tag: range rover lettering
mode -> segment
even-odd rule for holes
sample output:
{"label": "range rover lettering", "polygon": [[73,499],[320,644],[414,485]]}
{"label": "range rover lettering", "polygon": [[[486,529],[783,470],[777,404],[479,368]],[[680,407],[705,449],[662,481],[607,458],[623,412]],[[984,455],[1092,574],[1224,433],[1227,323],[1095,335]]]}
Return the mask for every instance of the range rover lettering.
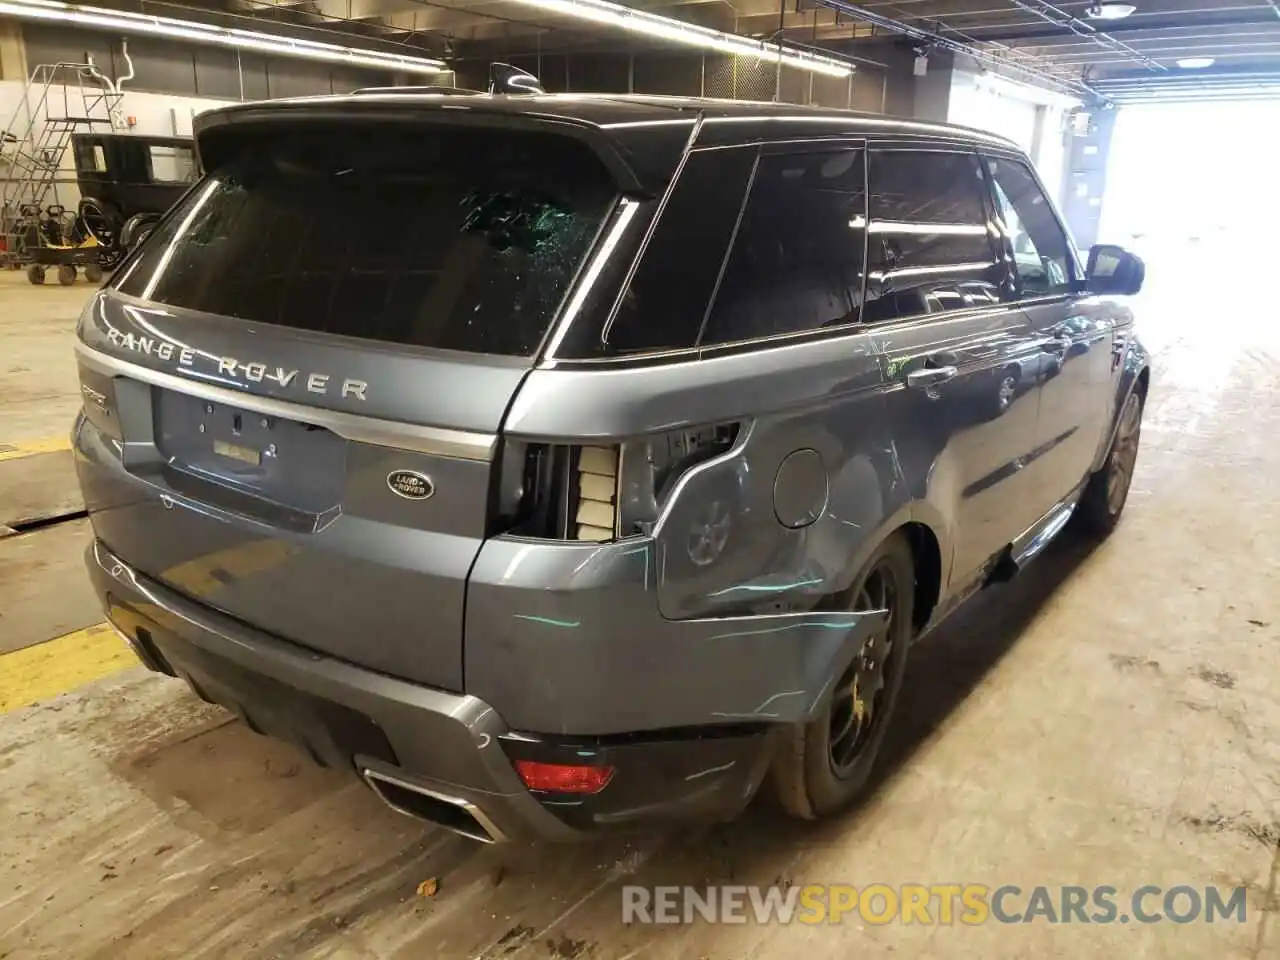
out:
{"label": "range rover lettering", "polygon": [[822,817],[846,807],[863,791],[904,682],[908,647],[978,590],[1016,574],[1065,526],[1106,535],[1126,504],[1150,373],[1125,298],[1141,288],[1143,263],[1119,247],[1094,247],[1083,262],[1029,161],[1010,141],[968,129],[816,108],[623,95],[470,94],[405,90],[233,106],[200,115],[195,134],[203,177],[128,255],[79,320],[77,355],[85,404],[73,431],[79,472],[95,536],[87,562],[108,617],[146,664],[326,764],[351,770],[395,808],[480,840],[569,838],[605,828],[733,816],[763,787],[799,817]]}

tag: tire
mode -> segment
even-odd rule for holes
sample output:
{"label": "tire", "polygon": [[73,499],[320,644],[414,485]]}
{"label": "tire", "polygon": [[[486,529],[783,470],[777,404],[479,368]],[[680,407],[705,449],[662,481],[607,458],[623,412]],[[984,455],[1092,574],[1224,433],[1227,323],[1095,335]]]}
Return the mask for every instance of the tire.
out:
{"label": "tire", "polygon": [[1134,389],[1127,398],[1121,412],[1108,454],[1101,468],[1090,476],[1073,516],[1077,528],[1091,537],[1103,538],[1110,534],[1118,523],[1126,502],[1139,447],[1142,416],[1145,398],[1138,389]]}
{"label": "tire", "polygon": [[84,275],[87,282],[98,284],[103,280],[104,274],[103,268],[96,264],[90,264],[84,268]]}
{"label": "tire", "polygon": [[58,282],[62,285],[72,285],[75,281],[77,272],[74,266],[67,264],[63,264],[58,267],[57,274]]}
{"label": "tire", "polygon": [[26,272],[29,282],[34,285],[42,285],[45,281],[45,270],[43,266],[38,264],[32,264],[27,267]]}
{"label": "tire", "polygon": [[[846,594],[849,610],[874,609],[882,602],[890,611],[888,624],[856,655],[852,664],[842,667],[828,704],[814,721],[787,729],[780,734],[770,776],[780,803],[793,816],[810,819],[828,816],[848,807],[859,797],[869,778],[891,720],[901,688],[913,626],[915,576],[912,550],[903,533],[895,533],[876,550]],[[871,697],[871,720],[855,709],[854,681],[865,677],[867,660],[881,664],[879,693]],[[887,597],[880,589],[887,581],[890,585]],[[859,715],[867,726],[858,731]]]}

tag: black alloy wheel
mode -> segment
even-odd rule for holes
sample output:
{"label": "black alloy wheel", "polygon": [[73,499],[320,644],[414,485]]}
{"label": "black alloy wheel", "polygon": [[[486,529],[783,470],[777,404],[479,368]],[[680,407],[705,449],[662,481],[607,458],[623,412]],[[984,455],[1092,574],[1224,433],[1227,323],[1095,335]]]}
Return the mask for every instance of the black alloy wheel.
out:
{"label": "black alloy wheel", "polygon": [[858,654],[843,675],[835,690],[829,712],[829,734],[828,753],[833,773],[840,778],[846,778],[857,768],[858,762],[887,713],[884,709],[885,692],[889,688],[895,663],[892,658],[897,610],[898,587],[891,566],[882,560],[869,572],[855,595],[851,610],[855,612],[884,611],[884,622],[867,638]]}
{"label": "black alloy wheel", "polygon": [[833,814],[853,804],[867,784],[886,735],[903,682],[909,645],[914,634],[915,566],[912,548],[903,532],[894,533],[878,547],[843,596],[840,608],[871,616],[873,623],[846,665],[842,664],[826,705],[809,721],[779,729],[771,775],[776,793],[783,807],[794,816],[812,819]]}

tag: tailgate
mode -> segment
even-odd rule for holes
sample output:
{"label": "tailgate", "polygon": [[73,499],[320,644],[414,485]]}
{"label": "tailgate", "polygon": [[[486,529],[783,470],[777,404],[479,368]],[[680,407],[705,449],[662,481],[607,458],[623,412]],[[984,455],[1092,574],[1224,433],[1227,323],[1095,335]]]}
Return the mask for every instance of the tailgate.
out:
{"label": "tailgate", "polygon": [[593,156],[577,142],[550,135],[351,123],[341,129],[261,129],[183,200],[87,308],[81,320],[79,358],[87,421],[79,440],[82,483],[96,534],[126,563],[198,601],[300,645],[396,676],[452,690],[462,688],[462,621],[468,572],[488,529],[493,460],[502,419],[597,233],[615,204],[615,188]]}
{"label": "tailgate", "polygon": [[[80,440],[82,483],[95,532],[111,550],[141,571],[201,602],[301,645],[390,674],[448,689],[461,689],[461,637],[467,573],[485,535],[493,432],[408,425],[321,409],[196,382],[83,346],[78,357],[88,419]],[[523,368],[418,362],[415,373],[440,389],[483,395],[467,419],[471,427],[500,420],[504,401],[519,387]]]}

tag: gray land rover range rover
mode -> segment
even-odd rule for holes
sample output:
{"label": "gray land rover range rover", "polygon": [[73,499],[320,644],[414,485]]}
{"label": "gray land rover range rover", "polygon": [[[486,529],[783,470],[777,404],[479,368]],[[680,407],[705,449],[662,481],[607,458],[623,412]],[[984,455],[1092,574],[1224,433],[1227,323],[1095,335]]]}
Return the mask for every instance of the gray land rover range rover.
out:
{"label": "gray land rover range rover", "polygon": [[453,95],[409,90],[238,106],[201,115],[195,132],[204,176],[131,253],[79,320],[78,362],[85,404],[74,428],[78,468],[95,535],[88,565],[109,617],[144,662],[324,763],[353,770],[394,807],[478,839],[566,838],[604,827],[735,815],[766,782],[793,814],[815,818],[847,806],[865,785],[903,681],[908,645],[979,589],[1017,573],[1068,522],[1101,536],[1115,525],[1127,495],[1150,373],[1123,299],[1142,285],[1142,262],[1117,247],[1095,247],[1082,262],[1027,159],[1005,139],[947,126],[799,107],[631,96]]}

